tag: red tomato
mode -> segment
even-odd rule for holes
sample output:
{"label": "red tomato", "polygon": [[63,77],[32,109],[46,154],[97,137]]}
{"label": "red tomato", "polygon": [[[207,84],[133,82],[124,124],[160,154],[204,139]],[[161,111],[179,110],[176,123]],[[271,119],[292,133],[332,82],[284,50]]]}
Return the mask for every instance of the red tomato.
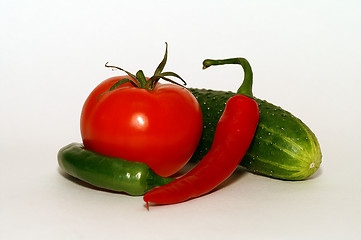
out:
{"label": "red tomato", "polygon": [[129,76],[123,76],[109,78],[98,85],[91,93],[84,104],[81,115],[81,134],[85,148],[105,155],[117,157],[132,161],[146,162],[159,176],[169,176],[180,170],[188,161],[197,147],[202,131],[202,114],[199,104],[193,95],[183,87],[173,84],[165,84],[157,83],[153,90],[148,90],[135,87],[129,83],[123,84],[114,90],[104,94],[98,99],[96,99],[118,81]]}

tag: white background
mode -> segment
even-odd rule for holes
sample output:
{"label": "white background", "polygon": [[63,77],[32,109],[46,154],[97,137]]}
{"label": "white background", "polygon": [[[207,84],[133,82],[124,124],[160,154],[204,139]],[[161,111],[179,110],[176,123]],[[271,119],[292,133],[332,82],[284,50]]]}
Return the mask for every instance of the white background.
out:
{"label": "white background", "polygon": [[[0,0],[0,162],[0,239],[168,239],[361,239],[361,156],[360,151],[361,121],[361,1],[331,1],[312,0],[296,1],[216,1],[212,0],[150,1],[63,0],[59,1],[31,0]],[[201,70],[201,63],[206,58],[246,57],[250,62],[254,73],[254,95],[284,108],[303,120],[314,132],[320,141],[323,157],[321,169],[309,180],[298,182],[288,182],[257,176],[239,169],[221,188],[209,195],[177,205],[154,207],[147,211],[141,198],[95,190],[69,180],[59,172],[56,155],[61,147],[71,142],[80,142],[79,119],[82,105],[90,91],[101,81],[118,74],[104,67],[106,61],[134,72],[142,68],[149,77],[163,57],[166,40],[169,45],[169,58],[165,70],[177,72],[193,87],[236,91],[243,77],[241,66],[224,66]]]}

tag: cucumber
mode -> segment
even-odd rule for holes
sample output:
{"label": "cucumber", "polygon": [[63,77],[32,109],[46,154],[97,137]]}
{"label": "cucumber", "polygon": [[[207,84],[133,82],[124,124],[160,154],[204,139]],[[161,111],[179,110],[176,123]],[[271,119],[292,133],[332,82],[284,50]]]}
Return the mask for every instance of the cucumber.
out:
{"label": "cucumber", "polygon": [[[240,165],[248,170],[257,174],[283,180],[302,180],[314,174],[319,168],[321,163],[322,155],[319,143],[314,133],[298,118],[293,115],[289,112],[264,100],[253,97],[258,104],[260,115],[259,123],[252,142]],[[201,107],[203,115],[203,131],[201,139],[197,148],[193,156],[190,161],[196,162],[203,158],[210,148],[212,143],[217,123],[225,107],[227,100],[238,93],[232,92],[218,91],[203,89],[187,88],[197,99]],[[220,63],[211,65],[222,65]]]}

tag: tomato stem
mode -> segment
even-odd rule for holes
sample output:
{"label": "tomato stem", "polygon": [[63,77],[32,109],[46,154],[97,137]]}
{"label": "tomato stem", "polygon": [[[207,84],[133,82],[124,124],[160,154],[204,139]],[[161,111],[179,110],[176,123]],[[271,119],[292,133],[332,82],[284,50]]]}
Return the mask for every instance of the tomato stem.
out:
{"label": "tomato stem", "polygon": [[136,81],[138,82],[138,86],[141,88],[145,88],[146,86],[147,81],[145,76],[142,70],[139,70],[136,74]]}
{"label": "tomato stem", "polygon": [[[153,90],[159,81],[161,79],[180,86],[186,85],[186,82],[177,74],[173,72],[163,72],[163,70],[165,66],[167,61],[168,51],[168,45],[166,41],[166,48],[164,56],[161,62],[156,69],[153,76],[148,79],[145,76],[142,70],[139,70],[135,75],[121,68],[116,66],[108,65],[108,61],[105,65],[105,67],[111,68],[115,70],[120,70],[124,72],[130,77],[132,78],[132,80],[128,79],[126,81],[122,80],[121,80],[117,82],[108,90],[100,95],[98,98],[104,94],[110,91],[114,90],[124,83],[129,82],[133,84],[133,86],[149,90]],[[174,77],[179,79],[182,81],[183,85],[180,84],[175,81],[174,81],[167,77]]]}
{"label": "tomato stem", "polygon": [[105,67],[111,68],[123,71],[126,73],[127,73],[127,75],[131,77],[132,77],[135,81],[137,77],[129,72],[119,67],[115,66],[108,65],[108,62],[106,62],[105,65]]}

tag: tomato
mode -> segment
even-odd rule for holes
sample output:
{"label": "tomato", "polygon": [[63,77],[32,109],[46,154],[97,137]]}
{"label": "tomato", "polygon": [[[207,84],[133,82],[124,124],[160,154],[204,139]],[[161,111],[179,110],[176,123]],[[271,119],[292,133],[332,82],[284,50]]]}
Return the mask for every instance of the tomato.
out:
{"label": "tomato", "polygon": [[146,163],[158,174],[165,177],[173,174],[180,170],[190,159],[198,144],[202,131],[202,114],[199,104],[193,95],[186,89],[178,85],[157,83],[152,91],[134,86],[128,82],[121,85],[115,89],[107,92],[115,83],[129,76],[120,76],[107,79],[98,85],[90,94],[84,104],[81,115],[81,134],[85,148],[105,155],[117,157],[132,161],[137,161]]}

